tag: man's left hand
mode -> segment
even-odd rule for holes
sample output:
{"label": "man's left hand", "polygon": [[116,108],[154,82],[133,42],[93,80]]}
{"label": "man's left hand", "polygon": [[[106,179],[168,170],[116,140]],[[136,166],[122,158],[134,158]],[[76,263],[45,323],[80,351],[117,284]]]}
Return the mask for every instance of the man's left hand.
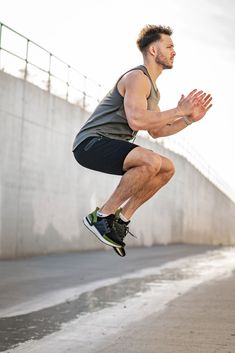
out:
{"label": "man's left hand", "polygon": [[212,107],[211,100],[212,102],[212,98],[210,94],[203,93],[195,102],[195,106],[194,104],[193,112],[187,117],[193,122],[196,122],[202,119],[210,108]]}

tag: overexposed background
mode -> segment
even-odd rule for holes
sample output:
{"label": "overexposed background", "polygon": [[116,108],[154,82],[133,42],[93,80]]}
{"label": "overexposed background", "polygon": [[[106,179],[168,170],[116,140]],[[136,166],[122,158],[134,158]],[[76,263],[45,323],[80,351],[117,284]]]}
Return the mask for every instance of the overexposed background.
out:
{"label": "overexposed background", "polygon": [[172,138],[180,143],[187,141],[225,181],[235,191],[235,169],[234,164],[235,140],[234,93],[235,71],[235,2],[231,0],[166,0],[162,1],[154,0],[137,1],[120,0],[116,1],[110,0],[64,0],[50,1],[42,0],[38,1],[22,0],[0,0],[0,21],[44,47],[85,74],[99,82],[105,88],[110,89],[121,74],[134,66],[142,63],[142,58],[136,46],[136,39],[141,28],[146,24],[162,24],[171,26],[174,31],[172,38],[175,44],[176,55],[174,68],[163,72],[157,82],[161,95],[160,107],[162,110],[175,107],[181,94],[186,94],[194,88],[202,89],[213,95],[214,105],[205,118],[200,122],[191,126]]}

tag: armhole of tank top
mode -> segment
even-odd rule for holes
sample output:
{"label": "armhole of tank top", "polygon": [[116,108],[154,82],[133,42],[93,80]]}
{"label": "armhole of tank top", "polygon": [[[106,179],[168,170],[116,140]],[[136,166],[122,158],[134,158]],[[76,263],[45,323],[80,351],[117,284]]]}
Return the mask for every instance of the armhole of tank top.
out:
{"label": "armhole of tank top", "polygon": [[[150,92],[147,98],[148,100],[151,95],[152,88],[154,88],[153,85],[152,81],[148,74],[138,66],[139,67],[134,68],[129,70],[119,77],[114,86],[114,88],[117,92],[120,97],[124,98],[120,93],[117,86],[120,81],[124,75],[125,75],[130,72],[135,70],[139,70],[143,72],[145,76],[147,76],[150,82],[151,87]],[[154,90],[155,92],[155,89]]]}
{"label": "armhole of tank top", "polygon": [[[144,72],[144,73],[148,78],[150,82],[151,86],[150,94],[149,95],[147,99],[151,96],[151,91],[153,90],[157,96],[158,94],[158,89],[156,88],[155,87],[151,78],[148,72],[142,71]],[[147,71],[147,69],[145,70]]]}
{"label": "armhole of tank top", "polygon": [[125,73],[119,77],[114,86],[114,91],[115,89],[117,93],[120,97],[124,98],[120,93],[117,86],[118,86],[118,84],[122,78],[127,72]]}
{"label": "armhole of tank top", "polygon": [[152,92],[153,87],[153,84],[151,79],[148,73],[143,70],[141,70],[148,79],[150,83],[151,87],[150,92],[147,98],[147,101],[150,97]]}

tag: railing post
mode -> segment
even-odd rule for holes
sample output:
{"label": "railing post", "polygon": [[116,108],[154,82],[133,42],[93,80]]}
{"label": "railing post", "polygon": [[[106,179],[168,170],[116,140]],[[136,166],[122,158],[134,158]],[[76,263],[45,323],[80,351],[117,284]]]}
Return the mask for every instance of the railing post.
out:
{"label": "railing post", "polygon": [[0,71],[1,69],[1,56],[2,52],[1,48],[2,38],[2,26],[3,26],[1,22],[0,24]]}
{"label": "railing post", "polygon": [[29,44],[30,40],[28,39],[27,38],[26,52],[25,65],[24,80],[27,80],[28,72],[28,58]]}
{"label": "railing post", "polygon": [[67,65],[67,79],[66,86],[67,84],[66,95],[66,99],[68,102],[69,98],[69,86],[70,74],[70,70],[71,66],[69,65]]}
{"label": "railing post", "polygon": [[84,76],[84,83],[83,96],[83,100],[82,107],[85,111],[86,103],[86,88],[87,76],[84,75],[83,78]]}
{"label": "railing post", "polygon": [[49,93],[51,90],[51,61],[52,55],[50,52],[49,57],[49,63],[48,76],[48,80],[47,87]]}

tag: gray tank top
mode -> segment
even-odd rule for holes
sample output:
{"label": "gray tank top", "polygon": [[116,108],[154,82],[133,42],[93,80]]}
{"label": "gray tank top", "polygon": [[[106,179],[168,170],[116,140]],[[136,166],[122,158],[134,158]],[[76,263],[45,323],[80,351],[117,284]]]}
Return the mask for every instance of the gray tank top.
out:
{"label": "gray tank top", "polygon": [[128,71],[121,76],[118,80],[113,88],[108,93],[99,104],[79,132],[75,138],[73,145],[73,152],[78,145],[88,137],[97,136],[103,136],[116,139],[125,140],[129,141],[135,137],[138,131],[133,131],[128,124],[124,108],[124,98],[120,94],[117,88],[117,85],[121,78],[128,72],[135,70],[140,70],[150,79],[151,85],[151,91],[149,96],[147,99],[147,109],[154,111],[158,108],[158,104],[160,99],[160,95],[158,90],[153,83],[149,74],[145,66],[141,65]]}

